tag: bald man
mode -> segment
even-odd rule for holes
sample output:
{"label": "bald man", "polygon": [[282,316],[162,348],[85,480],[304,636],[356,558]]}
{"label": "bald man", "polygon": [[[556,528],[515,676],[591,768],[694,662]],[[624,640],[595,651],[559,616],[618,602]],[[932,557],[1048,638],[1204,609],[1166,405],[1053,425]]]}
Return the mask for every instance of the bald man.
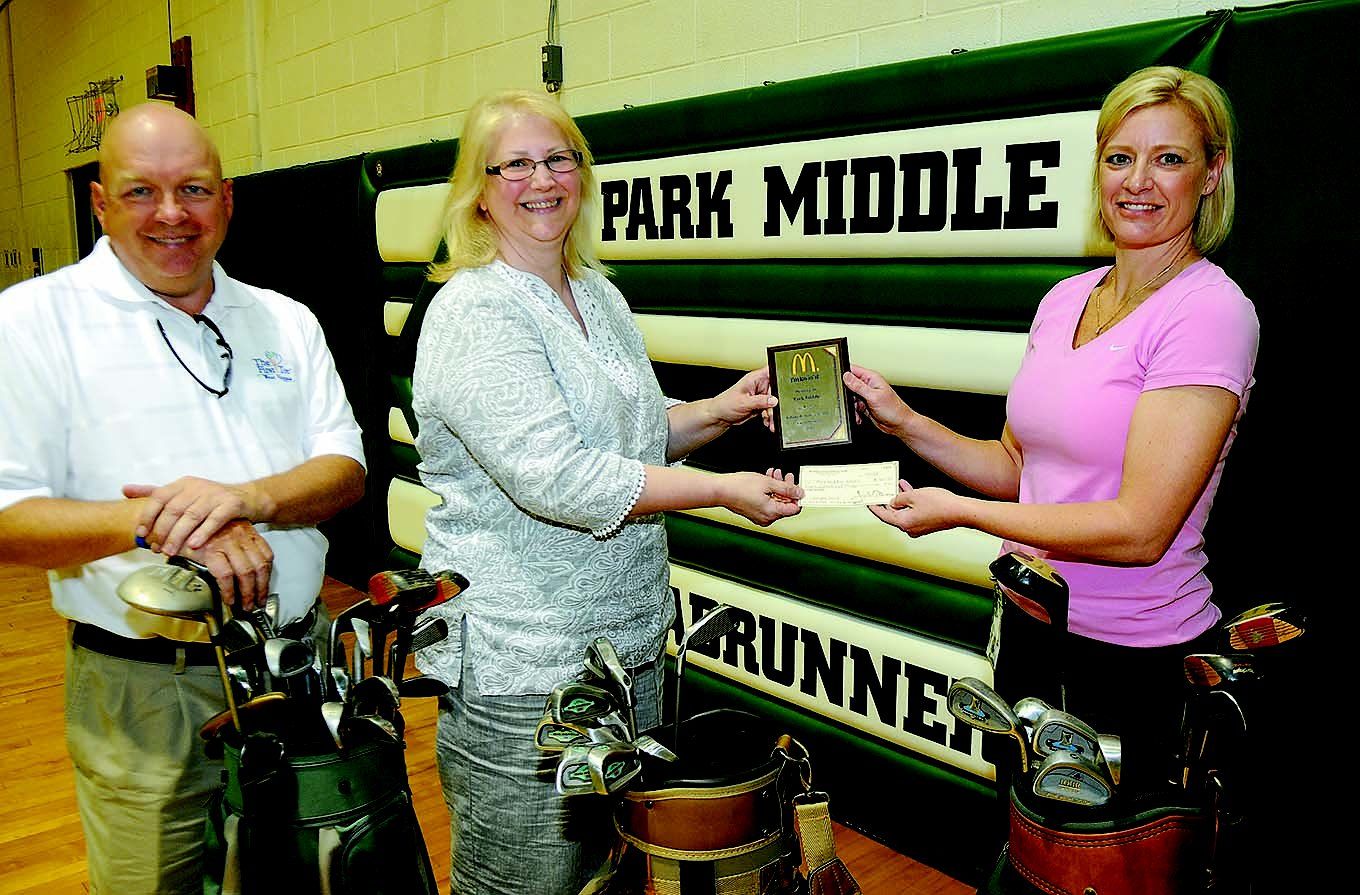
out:
{"label": "bald man", "polygon": [[66,680],[67,738],[86,837],[92,892],[119,894],[201,892],[204,804],[219,782],[220,765],[205,757],[196,730],[226,705],[204,626],[142,613],[119,600],[115,587],[134,570],[179,554],[203,562],[216,577],[226,600],[249,608],[278,593],[282,624],[303,623],[320,590],[327,542],[314,526],[361,497],[365,478],[360,433],[315,316],[290,298],[232,280],[215,261],[233,211],[231,183],[223,179],[217,149],[195,119],[169,105],[147,104],[124,111],[106,131],[92,203],[105,235],[81,262],[9,288],[0,302],[0,560],[48,568],[54,609],[69,621]]}

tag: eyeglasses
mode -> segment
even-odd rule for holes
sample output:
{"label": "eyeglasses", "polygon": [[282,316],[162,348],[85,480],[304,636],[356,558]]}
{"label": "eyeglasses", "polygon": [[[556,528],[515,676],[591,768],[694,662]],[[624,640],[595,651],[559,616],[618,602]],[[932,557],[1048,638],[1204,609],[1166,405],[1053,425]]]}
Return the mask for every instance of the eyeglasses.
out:
{"label": "eyeglasses", "polygon": [[519,181],[531,178],[538,165],[542,164],[555,173],[567,173],[577,169],[583,161],[583,152],[571,149],[557,152],[542,160],[535,161],[528,158],[520,158],[508,160],[498,165],[489,165],[484,169],[488,175],[498,175],[508,181]]}
{"label": "eyeglasses", "polygon": [[227,361],[221,390],[215,389],[203,381],[184,361],[178,353],[169,339],[163,324],[157,319],[157,326],[163,340],[181,367],[206,391],[220,399],[228,393],[232,374],[233,351],[219,327],[206,315],[194,314],[192,316],[195,322],[203,324],[214,334],[216,343],[222,350],[221,357]]}

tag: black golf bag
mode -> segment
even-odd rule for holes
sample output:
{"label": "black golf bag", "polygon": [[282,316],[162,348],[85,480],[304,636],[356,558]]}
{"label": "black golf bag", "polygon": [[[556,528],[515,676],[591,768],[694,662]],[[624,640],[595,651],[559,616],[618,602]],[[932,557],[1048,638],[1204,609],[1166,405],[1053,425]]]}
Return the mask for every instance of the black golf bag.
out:
{"label": "black golf bag", "polygon": [[205,895],[255,895],[280,892],[327,895],[437,895],[436,884],[411,799],[401,743],[372,743],[338,753],[286,756],[269,737],[247,736],[242,745],[224,744],[225,784],[210,804],[205,840]]}

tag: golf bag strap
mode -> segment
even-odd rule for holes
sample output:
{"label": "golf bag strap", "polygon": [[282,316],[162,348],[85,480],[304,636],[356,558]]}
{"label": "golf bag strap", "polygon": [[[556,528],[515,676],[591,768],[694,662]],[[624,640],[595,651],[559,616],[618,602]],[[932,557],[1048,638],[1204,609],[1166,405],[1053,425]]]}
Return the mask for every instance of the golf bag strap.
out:
{"label": "golf bag strap", "polygon": [[223,825],[223,838],[225,842],[225,857],[220,891],[221,895],[241,895],[241,874],[239,840],[240,816],[235,814],[229,814],[225,819]]}
{"label": "golf bag strap", "polygon": [[760,851],[779,841],[783,835],[778,831],[764,838],[735,846],[726,848],[702,850],[680,849],[647,842],[625,831],[616,820],[615,824],[616,830],[621,839],[629,845],[651,856],[660,857],[675,861],[719,861],[739,857]]}
{"label": "golf bag strap", "polygon": [[836,856],[834,831],[829,812],[829,799],[825,793],[809,791],[794,798],[795,826],[804,863],[808,870],[808,895],[858,895],[860,888],[841,859]]}
{"label": "golf bag strap", "polygon": [[317,854],[320,895],[333,895],[333,888],[331,879],[334,855],[341,845],[341,837],[339,829],[333,826],[328,826],[318,829],[318,843]]}
{"label": "golf bag strap", "polygon": [[646,874],[645,891],[654,895],[769,895],[794,891],[793,876],[795,869],[787,858],[786,841],[781,837],[773,837],[756,848],[737,855],[727,855],[710,860],[707,856],[685,853],[679,858],[657,854],[650,848],[645,857]]}

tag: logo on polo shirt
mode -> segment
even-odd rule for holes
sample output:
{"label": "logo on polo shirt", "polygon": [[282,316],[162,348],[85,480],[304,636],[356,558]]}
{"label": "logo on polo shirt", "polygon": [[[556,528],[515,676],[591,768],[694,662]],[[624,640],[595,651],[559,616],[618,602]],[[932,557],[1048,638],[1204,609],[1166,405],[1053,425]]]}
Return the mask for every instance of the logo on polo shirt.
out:
{"label": "logo on polo shirt", "polygon": [[269,351],[262,357],[256,357],[252,359],[260,376],[267,380],[293,381],[293,374],[291,368],[287,365],[283,357],[276,352]]}

